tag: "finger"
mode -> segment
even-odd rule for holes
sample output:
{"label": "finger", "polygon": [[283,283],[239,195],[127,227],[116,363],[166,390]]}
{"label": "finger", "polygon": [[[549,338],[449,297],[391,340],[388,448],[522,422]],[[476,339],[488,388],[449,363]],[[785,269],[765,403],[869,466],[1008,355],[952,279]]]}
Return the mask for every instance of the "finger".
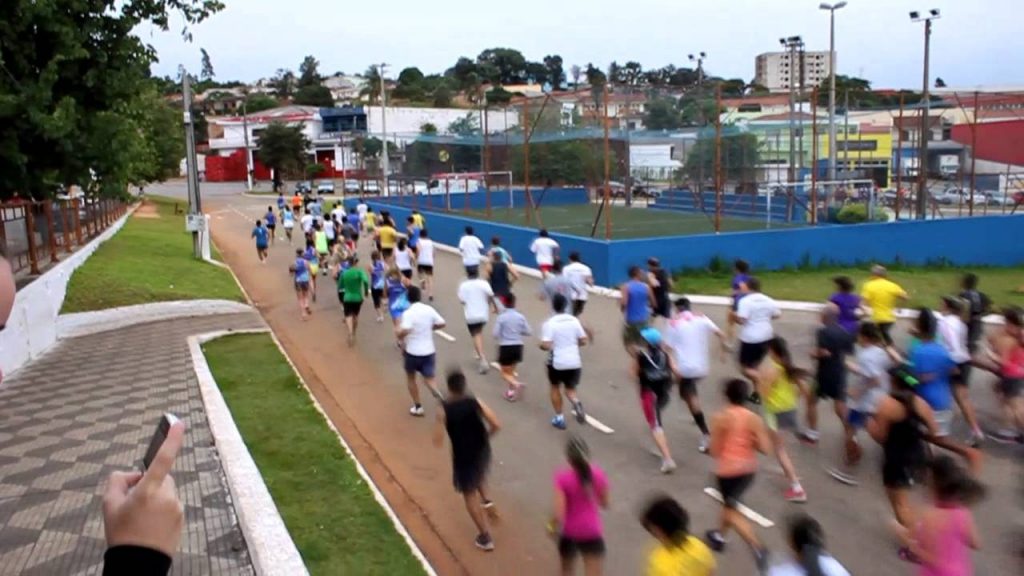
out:
{"label": "finger", "polygon": [[105,508],[116,509],[127,497],[128,492],[131,487],[138,483],[142,476],[141,472],[128,472],[114,471],[109,477],[104,494],[103,503]]}
{"label": "finger", "polygon": [[144,474],[139,484],[144,490],[151,491],[157,490],[168,475],[180,450],[184,440],[184,433],[185,427],[184,422],[179,421],[170,427],[166,438],[149,467]]}

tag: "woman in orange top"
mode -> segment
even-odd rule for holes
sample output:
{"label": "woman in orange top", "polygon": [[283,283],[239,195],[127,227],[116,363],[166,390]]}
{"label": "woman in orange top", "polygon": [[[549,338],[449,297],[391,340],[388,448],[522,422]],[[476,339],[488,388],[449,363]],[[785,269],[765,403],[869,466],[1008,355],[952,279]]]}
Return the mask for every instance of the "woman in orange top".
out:
{"label": "woman in orange top", "polygon": [[758,540],[751,525],[736,509],[742,494],[751,484],[757,470],[757,452],[768,453],[771,443],[760,416],[743,406],[750,393],[746,380],[732,379],[725,382],[725,394],[729,405],[713,418],[711,430],[710,454],[716,462],[716,477],[723,504],[720,529],[707,532],[706,537],[711,548],[716,551],[723,551],[725,544],[725,535],[731,527],[749,544],[754,553],[759,570],[763,571],[767,568],[768,554],[766,547]]}

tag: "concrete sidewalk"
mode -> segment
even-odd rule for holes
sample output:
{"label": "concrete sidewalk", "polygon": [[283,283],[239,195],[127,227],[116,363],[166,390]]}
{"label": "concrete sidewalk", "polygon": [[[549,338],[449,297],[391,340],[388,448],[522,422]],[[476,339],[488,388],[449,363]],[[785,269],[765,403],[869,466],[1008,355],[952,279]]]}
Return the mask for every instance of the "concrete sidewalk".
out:
{"label": "concrete sidewalk", "polygon": [[172,411],[188,423],[187,437],[172,474],[185,510],[185,531],[172,573],[182,575],[253,575],[252,563],[232,505],[217,451],[213,444],[186,340],[189,335],[223,329],[256,329],[265,327],[257,312],[154,322],[64,341],[5,381],[0,389],[0,575],[100,574],[105,546],[101,508],[104,483],[109,472],[137,467],[160,415]]}

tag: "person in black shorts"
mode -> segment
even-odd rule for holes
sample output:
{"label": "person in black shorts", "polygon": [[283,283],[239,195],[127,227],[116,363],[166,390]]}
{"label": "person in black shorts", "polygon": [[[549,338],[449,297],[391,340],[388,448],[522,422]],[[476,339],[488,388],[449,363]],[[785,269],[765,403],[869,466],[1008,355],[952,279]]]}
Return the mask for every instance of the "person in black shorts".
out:
{"label": "person in black shorts", "polygon": [[816,333],[816,347],[812,349],[811,356],[817,360],[816,383],[816,393],[807,395],[807,428],[797,433],[798,439],[809,444],[816,444],[819,438],[817,406],[820,399],[832,400],[835,413],[845,428],[847,424],[846,391],[847,368],[845,363],[846,356],[854,351],[854,336],[845,330],[839,323],[839,309],[834,303],[827,303],[822,309],[820,326]]}
{"label": "person in black shorts", "polygon": [[647,260],[648,268],[648,281],[651,286],[654,296],[655,303],[651,313],[655,317],[661,317],[667,319],[671,318],[671,306],[670,297],[671,279],[667,271],[661,267],[660,262],[657,258],[651,258]]}

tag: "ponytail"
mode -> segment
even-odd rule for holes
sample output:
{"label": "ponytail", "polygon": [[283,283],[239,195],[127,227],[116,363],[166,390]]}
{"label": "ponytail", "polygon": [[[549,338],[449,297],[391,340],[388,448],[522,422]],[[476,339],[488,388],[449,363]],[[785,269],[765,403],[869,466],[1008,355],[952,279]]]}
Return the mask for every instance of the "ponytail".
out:
{"label": "ponytail", "polygon": [[824,576],[820,563],[824,548],[824,534],[820,524],[810,516],[800,515],[790,520],[790,543],[797,555],[800,564],[807,576]]}
{"label": "ponytail", "polygon": [[584,489],[588,489],[592,486],[593,480],[593,475],[589,459],[589,449],[583,438],[574,435],[569,441],[567,448],[567,459]]}
{"label": "ponytail", "polygon": [[806,371],[794,365],[788,345],[785,339],[781,337],[775,337],[769,343],[770,350],[777,356],[787,378],[791,380],[797,380],[802,378],[806,375]]}

